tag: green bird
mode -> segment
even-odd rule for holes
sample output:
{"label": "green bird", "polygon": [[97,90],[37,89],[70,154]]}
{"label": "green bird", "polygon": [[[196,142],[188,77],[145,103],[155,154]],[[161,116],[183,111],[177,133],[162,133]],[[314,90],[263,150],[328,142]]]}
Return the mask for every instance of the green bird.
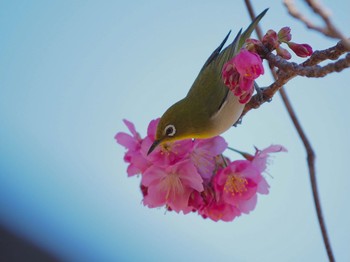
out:
{"label": "green bird", "polygon": [[166,142],[170,142],[185,139],[200,139],[214,137],[224,132],[232,126],[239,118],[244,108],[245,104],[239,103],[238,99],[224,84],[222,78],[222,69],[225,63],[238,53],[247,38],[248,38],[268,9],[265,9],[262,13],[257,16],[242,34],[240,30],[232,43],[222,50],[231,32],[229,32],[218,48],[217,47],[207,60],[202,68],[185,98],[182,99],[171,106],[162,116],[157,127],[155,140],[148,152],[149,155],[157,146]]}

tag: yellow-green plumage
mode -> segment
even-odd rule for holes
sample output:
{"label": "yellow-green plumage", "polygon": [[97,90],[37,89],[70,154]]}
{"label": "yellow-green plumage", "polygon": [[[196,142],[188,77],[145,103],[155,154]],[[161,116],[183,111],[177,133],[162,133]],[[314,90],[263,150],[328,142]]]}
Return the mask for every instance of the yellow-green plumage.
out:
{"label": "yellow-green plumage", "polygon": [[239,118],[244,107],[244,104],[240,104],[237,97],[224,85],[222,78],[222,66],[238,52],[257,24],[267,11],[267,9],[255,19],[244,33],[239,32],[233,42],[221,51],[229,35],[229,33],[219,47],[213,52],[204,65],[193,84],[186,97],[174,104],[163,114],[158,125],[156,135],[156,140],[150,149],[149,153],[160,143],[179,140],[189,138],[209,138],[221,134],[234,124]]}

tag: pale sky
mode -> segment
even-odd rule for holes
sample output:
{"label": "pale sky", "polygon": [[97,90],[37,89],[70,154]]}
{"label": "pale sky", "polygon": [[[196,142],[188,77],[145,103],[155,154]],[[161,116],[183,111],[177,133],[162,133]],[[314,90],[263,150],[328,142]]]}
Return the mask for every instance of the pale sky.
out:
{"label": "pale sky", "polygon": [[[248,215],[243,215],[230,223],[205,220],[196,214],[184,215],[143,206],[138,177],[128,178],[123,160],[124,148],[116,144],[113,138],[116,132],[126,131],[122,118],[132,121],[141,134],[145,135],[149,121],[160,116],[168,107],[186,94],[204,62],[231,28],[234,33],[250,21],[243,1],[195,1],[0,1],[0,223],[66,261],[327,261],[312,199],[304,149],[278,95],[269,103],[248,113],[241,125],[226,132],[224,136],[230,146],[253,153],[254,147],[264,148],[272,144],[282,144],[290,152],[275,155],[269,169],[270,194],[259,197],[256,209]],[[350,145],[349,104],[349,70],[320,79],[295,78],[285,87],[317,155],[317,176],[325,219],[337,261],[350,261],[350,216],[348,198],[350,180],[347,165]],[[264,30],[291,26],[294,42],[309,43],[315,50],[331,47],[337,42],[306,30],[302,24],[289,17],[281,1],[254,1],[256,13],[270,7],[261,24]],[[348,36],[350,3],[338,0],[322,1],[332,10],[334,22]],[[267,69],[265,75],[257,80],[259,86],[268,86],[272,80]],[[237,154],[227,152],[231,159],[238,158]]]}

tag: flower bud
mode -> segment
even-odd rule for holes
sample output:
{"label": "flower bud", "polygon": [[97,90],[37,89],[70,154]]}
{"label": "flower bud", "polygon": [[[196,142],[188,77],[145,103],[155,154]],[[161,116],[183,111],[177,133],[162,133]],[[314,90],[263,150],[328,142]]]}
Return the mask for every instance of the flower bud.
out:
{"label": "flower bud", "polygon": [[288,50],[287,50],[284,48],[280,46],[276,48],[277,54],[279,56],[287,60],[291,59],[291,55]]}
{"label": "flower bud", "polygon": [[262,42],[265,46],[265,47],[271,51],[275,49],[279,46],[279,42],[278,40],[277,33],[273,30],[269,29],[267,32],[264,36],[262,40]]}
{"label": "flower bud", "polygon": [[289,47],[290,48],[291,48],[296,55],[300,57],[307,57],[311,55],[312,55],[313,51],[311,46],[307,44],[298,44],[293,42],[289,42],[287,43]]}
{"label": "flower bud", "polygon": [[290,32],[291,32],[291,31],[290,27],[283,27],[283,28],[279,30],[278,35],[278,40],[281,42],[283,42],[287,43],[287,42],[291,41],[292,36]]}
{"label": "flower bud", "polygon": [[257,40],[258,39],[249,38],[245,41],[246,47],[245,45],[245,49],[253,53],[257,53],[257,47],[262,45],[261,41]]}

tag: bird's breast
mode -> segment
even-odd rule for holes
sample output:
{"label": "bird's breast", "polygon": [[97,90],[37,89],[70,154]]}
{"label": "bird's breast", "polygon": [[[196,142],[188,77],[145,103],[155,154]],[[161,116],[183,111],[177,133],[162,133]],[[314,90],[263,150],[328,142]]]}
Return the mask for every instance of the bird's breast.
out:
{"label": "bird's breast", "polygon": [[239,118],[244,108],[245,104],[243,104],[239,103],[238,99],[240,99],[238,97],[234,96],[233,92],[229,91],[229,92],[226,99],[222,105],[218,112],[211,117],[211,124],[212,128],[213,136],[218,135],[219,135],[229,129]]}

